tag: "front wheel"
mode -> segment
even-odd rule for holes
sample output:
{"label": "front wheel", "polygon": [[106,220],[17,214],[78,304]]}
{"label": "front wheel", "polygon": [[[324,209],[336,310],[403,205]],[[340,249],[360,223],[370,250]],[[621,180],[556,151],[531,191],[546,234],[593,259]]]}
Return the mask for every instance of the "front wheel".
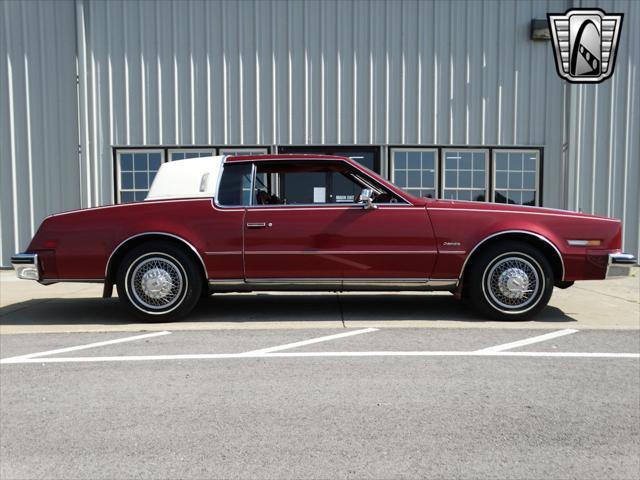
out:
{"label": "front wheel", "polygon": [[190,256],[181,249],[169,243],[161,242],[148,242],[134,249],[125,256],[118,271],[117,284],[119,297],[138,317],[149,322],[162,322],[175,320],[189,313],[200,299],[203,282],[197,266]]}
{"label": "front wheel", "polygon": [[494,245],[481,252],[471,265],[465,282],[467,286],[468,298],[476,309],[487,316],[499,320],[526,320],[532,317],[547,305],[552,293],[554,282],[552,269],[546,258],[538,249],[524,242],[510,241]]}

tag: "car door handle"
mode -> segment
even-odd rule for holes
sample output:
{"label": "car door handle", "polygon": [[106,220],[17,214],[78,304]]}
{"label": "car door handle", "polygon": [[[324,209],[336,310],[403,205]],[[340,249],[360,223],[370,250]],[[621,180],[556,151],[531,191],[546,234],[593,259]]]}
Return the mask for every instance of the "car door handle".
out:
{"label": "car door handle", "polygon": [[270,223],[262,222],[249,222],[246,224],[247,228],[260,228],[271,227],[273,223],[269,222]]}

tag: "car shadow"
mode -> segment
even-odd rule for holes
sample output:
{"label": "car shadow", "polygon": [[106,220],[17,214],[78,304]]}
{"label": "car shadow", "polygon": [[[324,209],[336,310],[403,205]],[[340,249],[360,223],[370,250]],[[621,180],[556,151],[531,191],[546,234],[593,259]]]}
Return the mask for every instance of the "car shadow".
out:
{"label": "car shadow", "polygon": [[[359,322],[448,321],[481,323],[487,321],[449,294],[396,294],[392,293],[370,294],[318,294],[258,293],[254,294],[217,294],[203,299],[184,320],[188,322],[218,322],[241,323],[276,322],[319,322],[334,321]],[[140,323],[138,319],[115,299],[86,298],[74,299],[48,298],[29,300],[0,308],[0,325],[54,325],[73,324],[112,325]],[[560,323],[577,321],[556,307],[548,306],[533,319],[525,323]]]}

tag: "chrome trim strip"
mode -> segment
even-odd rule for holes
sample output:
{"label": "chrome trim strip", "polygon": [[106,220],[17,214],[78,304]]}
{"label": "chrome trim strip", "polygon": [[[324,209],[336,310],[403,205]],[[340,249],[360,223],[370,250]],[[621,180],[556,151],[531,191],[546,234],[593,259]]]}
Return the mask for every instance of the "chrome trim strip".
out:
{"label": "chrome trim strip", "polygon": [[374,250],[350,251],[328,250],[289,251],[286,250],[276,251],[266,250],[264,251],[248,251],[244,254],[253,255],[257,254],[274,255],[278,254],[295,255],[351,255],[372,254],[376,255],[385,254],[435,254],[439,252],[436,250],[400,251],[401,250]]}
{"label": "chrome trim strip", "polygon": [[473,254],[482,244],[491,239],[498,236],[514,233],[529,235],[537,238],[545,242],[551,246],[557,254],[561,264],[562,276],[559,280],[564,280],[565,274],[565,269],[563,257],[557,247],[549,240],[545,237],[539,234],[533,232],[521,230],[507,230],[503,231],[497,232],[486,237],[474,246],[467,256],[463,264],[460,272],[459,279],[461,280],[465,270],[466,265]]}
{"label": "chrome trim strip", "polygon": [[205,276],[206,278],[208,274],[207,269],[202,257],[195,247],[191,243],[179,236],[172,234],[164,232],[150,231],[152,232],[145,232],[141,233],[131,236],[119,243],[110,255],[107,261],[105,269],[105,280],[107,279],[112,258],[117,251],[128,241],[138,237],[152,235],[157,235],[169,237],[180,241],[189,247],[196,255],[200,261]]}
{"label": "chrome trim strip", "polygon": [[258,289],[281,289],[294,291],[298,288],[302,290],[313,288],[321,290],[348,289],[367,291],[372,289],[377,290],[448,290],[455,289],[460,281],[456,278],[444,279],[409,278],[280,278],[257,278],[248,280],[238,279],[209,279],[209,285],[213,287],[223,287],[237,288],[245,290]]}

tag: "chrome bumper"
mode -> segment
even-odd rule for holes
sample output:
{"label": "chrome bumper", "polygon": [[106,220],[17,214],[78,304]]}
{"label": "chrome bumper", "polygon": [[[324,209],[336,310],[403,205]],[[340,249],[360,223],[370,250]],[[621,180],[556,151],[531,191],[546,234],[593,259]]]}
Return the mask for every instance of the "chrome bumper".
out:
{"label": "chrome bumper", "polygon": [[611,253],[609,256],[606,278],[618,276],[627,276],[629,273],[631,268],[637,264],[637,260],[634,255],[626,253]]}
{"label": "chrome bumper", "polygon": [[11,264],[15,271],[18,278],[28,280],[33,280],[40,281],[40,273],[37,254],[21,253],[11,257]]}

